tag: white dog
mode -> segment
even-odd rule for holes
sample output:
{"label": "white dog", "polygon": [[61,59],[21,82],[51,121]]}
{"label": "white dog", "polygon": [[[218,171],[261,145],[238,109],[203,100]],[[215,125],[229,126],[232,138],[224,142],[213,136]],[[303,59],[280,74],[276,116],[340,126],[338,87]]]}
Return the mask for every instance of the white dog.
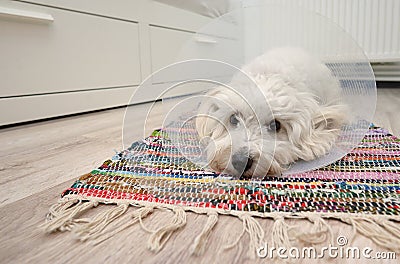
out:
{"label": "white dog", "polygon": [[346,120],[346,106],[342,103],[339,83],[325,65],[309,56],[304,50],[296,48],[281,48],[269,51],[243,67],[242,71],[253,80],[254,86],[235,76],[229,85],[231,88],[220,86],[208,92],[200,107],[196,122],[196,129],[200,137],[206,140],[207,157],[209,164],[214,170],[238,176],[250,177],[255,176],[262,177],[268,174],[279,175],[298,159],[307,161],[323,156],[330,150]]}

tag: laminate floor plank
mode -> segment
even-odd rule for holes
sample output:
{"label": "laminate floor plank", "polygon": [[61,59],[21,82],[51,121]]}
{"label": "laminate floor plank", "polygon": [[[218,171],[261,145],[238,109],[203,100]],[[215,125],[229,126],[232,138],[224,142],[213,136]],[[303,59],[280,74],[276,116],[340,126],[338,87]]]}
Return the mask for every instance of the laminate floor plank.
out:
{"label": "laminate floor plank", "polygon": [[[78,176],[91,170],[113,155],[115,150],[122,150],[122,123],[125,109],[115,109],[10,128],[0,130],[0,188],[0,263],[114,263],[118,262],[149,263],[265,263],[271,261],[267,259],[250,260],[247,256],[249,238],[247,232],[238,245],[226,251],[221,248],[233,242],[244,229],[241,221],[235,217],[221,216],[209,240],[207,252],[201,258],[190,255],[190,245],[203,228],[208,216],[188,213],[187,226],[172,235],[162,251],[156,254],[147,249],[146,244],[150,235],[136,223],[127,230],[94,247],[91,243],[77,241],[72,233],[45,234],[38,226],[43,222],[50,206],[56,203],[62,191],[70,186]],[[400,89],[378,89],[377,110],[374,119],[375,123],[392,131],[394,135],[400,136]],[[159,105],[154,108],[151,117],[147,121],[146,132],[140,127],[146,117],[149,106],[145,104],[130,108],[133,114],[128,125],[135,129],[129,136],[132,140],[139,139],[161,124],[165,109]],[[144,225],[150,229],[155,229],[171,221],[172,212],[158,210],[143,220]],[[352,227],[333,220],[327,220],[336,235],[345,235],[350,239],[352,235]],[[357,235],[351,243],[361,247],[369,246],[375,251],[384,249],[374,244],[370,239]],[[256,219],[265,231],[265,241],[270,241],[273,220],[267,219]],[[312,226],[307,220],[287,220],[288,225],[301,226],[306,230]],[[93,215],[102,210],[107,210],[110,206],[100,206],[89,211],[88,216]],[[354,261],[340,259],[331,263],[354,263]],[[308,258],[299,262],[309,263]]]}

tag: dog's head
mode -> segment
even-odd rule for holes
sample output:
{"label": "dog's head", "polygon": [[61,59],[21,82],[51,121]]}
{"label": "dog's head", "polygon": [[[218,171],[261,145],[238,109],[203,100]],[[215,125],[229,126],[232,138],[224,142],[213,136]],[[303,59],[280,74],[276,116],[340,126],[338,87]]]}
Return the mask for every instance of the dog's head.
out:
{"label": "dog's head", "polygon": [[[259,90],[249,89],[244,94],[235,89],[219,87],[208,92],[206,98],[201,105],[196,120],[196,128],[200,138],[205,139],[207,156],[210,167],[217,171],[239,176],[250,177],[254,176],[262,177],[268,174],[280,175],[292,163],[298,160],[311,160],[326,154],[332,146],[336,139],[344,122],[346,108],[341,104],[337,94],[331,92],[318,94],[304,86],[305,83],[292,83],[279,75],[266,76],[256,76],[256,80]],[[234,82],[230,87],[235,87]]]}

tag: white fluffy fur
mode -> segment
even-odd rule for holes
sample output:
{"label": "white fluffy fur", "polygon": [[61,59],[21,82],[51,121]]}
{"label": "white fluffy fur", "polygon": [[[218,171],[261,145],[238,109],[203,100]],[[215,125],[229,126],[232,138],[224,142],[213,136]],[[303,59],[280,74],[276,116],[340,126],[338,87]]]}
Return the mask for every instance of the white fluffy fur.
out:
{"label": "white fluffy fur", "polygon": [[[207,94],[208,98],[204,100],[199,109],[199,116],[196,120],[196,128],[201,138],[208,138],[207,154],[211,167],[217,171],[248,177],[275,174],[279,175],[292,163],[299,159],[306,160],[311,160],[326,154],[329,150],[340,132],[340,128],[344,124],[346,107],[341,104],[339,84],[326,66],[308,55],[305,51],[297,48],[281,48],[272,50],[257,58],[242,68],[245,73],[254,80],[258,87],[243,87],[244,83],[238,78],[234,77],[229,85],[233,90],[222,86],[211,90]],[[239,171],[232,166],[232,155],[239,152],[245,152],[247,156],[252,158],[254,164],[246,171]],[[275,119],[281,123],[281,129],[276,133],[268,129],[268,124]],[[233,126],[229,121],[232,114],[236,115],[240,121],[237,126]],[[268,111],[267,102],[272,112]]]}

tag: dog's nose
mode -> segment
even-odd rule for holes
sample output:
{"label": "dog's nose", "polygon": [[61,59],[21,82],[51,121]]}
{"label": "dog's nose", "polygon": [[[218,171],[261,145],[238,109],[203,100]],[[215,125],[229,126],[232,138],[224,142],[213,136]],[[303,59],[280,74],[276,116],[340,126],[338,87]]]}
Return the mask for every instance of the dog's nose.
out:
{"label": "dog's nose", "polygon": [[240,153],[237,153],[232,156],[232,164],[235,169],[239,172],[244,172],[250,169],[252,165],[253,161],[251,158],[246,155],[244,155]]}

